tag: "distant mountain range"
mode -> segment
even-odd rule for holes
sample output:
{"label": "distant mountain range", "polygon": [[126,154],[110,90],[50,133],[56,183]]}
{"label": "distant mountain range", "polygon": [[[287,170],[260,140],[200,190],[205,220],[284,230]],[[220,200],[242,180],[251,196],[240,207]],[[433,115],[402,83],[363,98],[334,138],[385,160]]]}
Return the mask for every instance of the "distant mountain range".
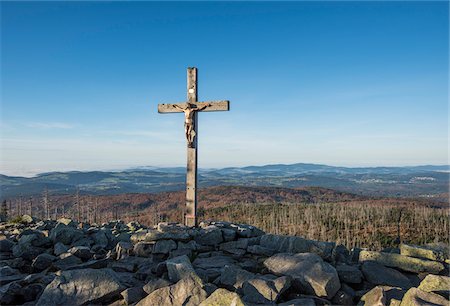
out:
{"label": "distant mountain range", "polygon": [[[295,188],[309,186],[314,186],[327,188],[364,195],[379,196],[426,197],[438,197],[448,193],[450,166],[446,165],[438,166],[433,165],[406,167],[361,167],[357,168],[328,166],[324,165],[298,163],[287,165],[283,164],[259,166],[233,167],[218,169],[199,169],[199,187],[222,186],[262,186]],[[75,193],[78,188],[82,194],[102,194],[107,195],[127,193],[152,193],[183,190],[185,182],[185,168],[181,167],[168,168],[140,167],[121,171],[113,171],[105,172],[99,171],[79,172],[81,171],[43,173],[31,178],[0,175],[0,198],[6,198],[39,194],[46,188],[53,194],[68,194]]]}

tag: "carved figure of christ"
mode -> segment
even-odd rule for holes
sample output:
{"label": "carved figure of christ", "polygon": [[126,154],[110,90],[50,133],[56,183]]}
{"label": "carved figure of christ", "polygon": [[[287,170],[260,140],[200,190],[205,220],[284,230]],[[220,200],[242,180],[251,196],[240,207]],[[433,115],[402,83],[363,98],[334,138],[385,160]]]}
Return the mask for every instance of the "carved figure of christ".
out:
{"label": "carved figure of christ", "polygon": [[187,95],[188,101],[183,103],[169,104],[158,104],[158,113],[176,113],[183,112],[185,116],[185,120],[184,124],[185,130],[185,135],[187,142],[187,165],[186,188],[186,206],[184,216],[184,223],[188,226],[197,226],[198,221],[196,212],[197,208],[197,160],[198,126],[197,113],[201,112],[224,111],[229,111],[229,101],[225,100],[217,101],[197,102],[197,68],[187,68]]}

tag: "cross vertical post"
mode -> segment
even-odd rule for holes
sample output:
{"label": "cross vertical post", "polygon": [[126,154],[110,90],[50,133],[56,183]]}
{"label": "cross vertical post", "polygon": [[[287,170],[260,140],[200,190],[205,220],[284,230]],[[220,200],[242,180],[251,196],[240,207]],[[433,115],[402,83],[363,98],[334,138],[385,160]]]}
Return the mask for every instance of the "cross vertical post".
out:
{"label": "cross vertical post", "polygon": [[[197,217],[196,213],[197,207],[197,165],[198,157],[197,159],[198,129],[198,119],[197,112],[193,112],[193,130],[195,135],[192,146],[187,146],[187,165],[186,188],[186,204],[185,219],[184,221],[186,226],[197,226]],[[197,102],[197,68],[187,68],[187,96],[189,104]]]}
{"label": "cross vertical post", "polygon": [[187,142],[187,163],[186,186],[186,206],[184,214],[184,222],[186,226],[193,227],[197,226],[198,222],[196,211],[197,209],[197,178],[198,126],[198,112],[229,111],[229,100],[209,101],[199,102],[197,94],[197,68],[187,68],[187,102],[167,104],[158,104],[158,112],[163,114],[168,113],[184,113],[185,119],[184,125],[185,129],[185,134]]}

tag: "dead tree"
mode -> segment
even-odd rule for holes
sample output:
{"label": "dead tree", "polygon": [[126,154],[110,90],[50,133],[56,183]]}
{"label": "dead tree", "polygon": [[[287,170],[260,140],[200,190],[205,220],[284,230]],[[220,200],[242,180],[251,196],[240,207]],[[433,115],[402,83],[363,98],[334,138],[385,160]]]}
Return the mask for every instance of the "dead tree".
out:
{"label": "dead tree", "polygon": [[48,188],[46,187],[44,191],[43,198],[44,205],[46,214],[46,218],[47,220],[50,219],[50,205],[48,195]]}
{"label": "dead tree", "polygon": [[28,213],[31,217],[32,215],[33,200],[32,196],[30,196],[29,201]]}
{"label": "dead tree", "polygon": [[0,221],[5,222],[8,220],[8,215],[7,202],[5,199],[2,203],[2,205],[0,211]]}

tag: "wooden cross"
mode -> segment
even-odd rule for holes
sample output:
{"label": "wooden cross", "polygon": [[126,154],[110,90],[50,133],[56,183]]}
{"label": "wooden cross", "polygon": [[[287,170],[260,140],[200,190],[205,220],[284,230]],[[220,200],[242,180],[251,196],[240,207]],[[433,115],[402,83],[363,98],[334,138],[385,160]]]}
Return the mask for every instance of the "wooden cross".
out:
{"label": "wooden cross", "polygon": [[197,207],[197,155],[198,133],[198,127],[197,112],[225,111],[229,111],[229,101],[225,100],[219,101],[215,101],[197,102],[197,68],[187,68],[187,97],[188,101],[183,103],[169,104],[158,104],[158,113],[175,113],[184,112],[185,116],[185,134],[187,142],[187,166],[186,189],[186,206],[184,222],[188,226],[197,226],[197,217],[196,213]]}

